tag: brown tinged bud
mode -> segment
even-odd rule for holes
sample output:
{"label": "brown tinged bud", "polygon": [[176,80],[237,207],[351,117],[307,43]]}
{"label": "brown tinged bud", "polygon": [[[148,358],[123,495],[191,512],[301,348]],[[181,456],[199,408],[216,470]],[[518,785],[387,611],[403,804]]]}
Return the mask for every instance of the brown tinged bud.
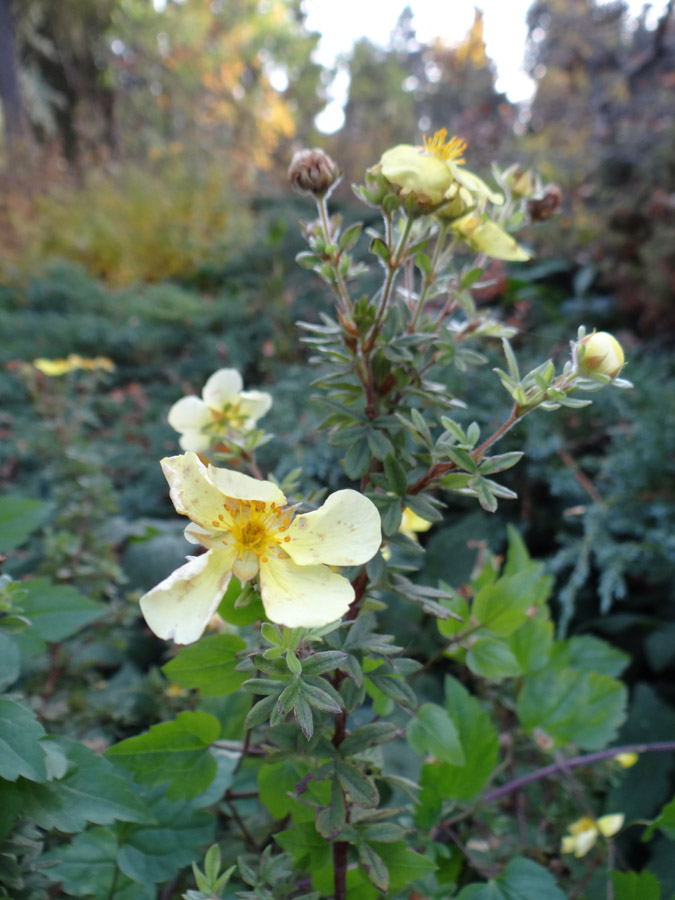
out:
{"label": "brown tinged bud", "polygon": [[546,220],[552,216],[561,205],[563,197],[562,191],[559,186],[550,183],[545,189],[542,197],[538,199],[532,199],[528,201],[528,211],[531,220],[535,222]]}
{"label": "brown tinged bud", "polygon": [[339,182],[342,172],[336,164],[323,150],[317,148],[313,149],[305,149],[295,152],[288,170],[288,177],[293,189],[300,193],[311,193],[317,195],[325,195]]}

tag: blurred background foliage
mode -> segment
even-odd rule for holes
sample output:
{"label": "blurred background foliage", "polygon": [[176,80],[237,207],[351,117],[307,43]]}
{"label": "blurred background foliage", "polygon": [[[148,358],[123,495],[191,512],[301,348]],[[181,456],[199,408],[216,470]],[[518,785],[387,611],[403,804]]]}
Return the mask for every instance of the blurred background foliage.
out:
{"label": "blurred background foliage", "polygon": [[[672,355],[675,309],[675,24],[671,3],[655,29],[644,16],[632,21],[621,1],[599,5],[590,0],[540,0],[530,8],[527,66],[538,86],[530,106],[517,108],[495,89],[495,69],[486,54],[480,14],[460,45],[418,43],[409,9],[382,47],[362,39],[339,65],[351,78],[343,128],[325,137],[313,125],[333,75],[312,61],[318,35],[306,31],[300,0],[186,0],[156,11],[148,0],[0,0],[0,86],[4,131],[0,193],[0,492],[51,503],[49,517],[32,543],[10,555],[5,568],[15,577],[37,572],[111,604],[106,623],[78,646],[34,661],[27,688],[52,677],[38,704],[45,719],[91,742],[117,740],[181,709],[180,697],[166,697],[156,668],[163,649],[138,627],[134,599],[179,563],[185,548],[156,460],[178,450],[165,413],[180,395],[197,392],[220,365],[241,369],[246,385],[271,391],[275,401],[264,427],[279,437],[261,450],[260,467],[281,477],[301,465],[306,488],[341,485],[340,455],[317,430],[318,414],[307,401],[313,375],[293,323],[316,320],[332,304],[326,290],[292,262],[303,245],[297,225],[307,206],[289,194],[283,176],[293,148],[319,143],[335,156],[347,175],[334,204],[346,218],[365,217],[348,190],[388,147],[442,127],[467,139],[470,168],[485,171],[490,162],[531,164],[563,188],[562,214],[525,235],[538,261],[517,267],[491,266],[494,285],[475,296],[522,330],[526,364],[564,355],[579,323],[617,333],[626,348],[634,392],[604,392],[589,410],[530,416],[500,445],[504,451],[525,443],[526,459],[504,479],[520,496],[491,516],[457,500],[442,524],[420,537],[428,552],[422,577],[461,586],[485,551],[503,552],[507,523],[517,523],[531,551],[557,577],[554,607],[562,633],[600,633],[633,655],[628,677],[636,699],[623,739],[663,740],[675,711],[675,368]],[[461,383],[485,432],[502,417],[505,400],[489,365],[446,375],[450,389]],[[652,816],[675,777],[672,763],[652,767],[659,789],[645,790],[651,772],[640,770],[640,789],[616,789],[612,808],[631,803],[631,815]],[[53,379],[23,365],[36,357],[65,358],[70,353],[111,358],[114,373],[78,371]],[[73,686],[84,672],[97,701],[87,709]],[[421,620],[413,633],[426,652],[439,638]]]}

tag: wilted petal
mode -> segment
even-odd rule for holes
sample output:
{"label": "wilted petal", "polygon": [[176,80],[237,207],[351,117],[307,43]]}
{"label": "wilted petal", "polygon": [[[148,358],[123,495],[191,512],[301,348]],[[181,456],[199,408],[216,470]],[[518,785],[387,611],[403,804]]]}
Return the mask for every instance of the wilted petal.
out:
{"label": "wilted petal", "polygon": [[211,409],[221,410],[228,404],[235,402],[243,387],[243,382],[240,374],[236,369],[225,368],[214,372],[205,383],[202,393],[203,402]]}
{"label": "wilted petal", "polygon": [[231,578],[234,555],[231,550],[212,550],[204,555],[191,559],[141,598],[140,603],[142,613],[150,629],[161,639],[171,639],[180,644],[189,644],[199,639],[218,606]]}
{"label": "wilted petal", "polygon": [[354,590],[347,579],[332,572],[326,565],[299,566],[291,559],[271,559],[260,564],[261,597],[266,615],[270,621],[292,627],[318,627],[336,620],[346,613],[354,597]]}
{"label": "wilted petal", "polygon": [[208,477],[221,493],[228,497],[233,499],[249,501],[254,500],[284,506],[286,498],[279,488],[270,481],[256,479],[245,474],[228,469],[219,468],[209,465],[208,470]]}
{"label": "wilted petal", "polygon": [[161,465],[170,487],[170,495],[177,512],[188,516],[196,523],[207,529],[223,510],[224,499],[219,489],[211,482],[206,468],[193,451],[184,454],[162,459]]}
{"label": "wilted petal", "polygon": [[321,563],[340,566],[359,565],[365,563],[375,555],[381,544],[381,523],[379,514],[373,502],[355,490],[342,490],[330,495],[320,509],[310,513],[296,516],[288,529],[289,542],[284,543],[283,548],[296,563],[303,566]]}

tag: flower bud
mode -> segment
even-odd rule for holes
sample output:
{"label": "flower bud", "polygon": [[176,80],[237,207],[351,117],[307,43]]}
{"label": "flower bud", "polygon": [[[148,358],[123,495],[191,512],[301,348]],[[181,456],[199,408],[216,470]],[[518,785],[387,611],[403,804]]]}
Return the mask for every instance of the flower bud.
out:
{"label": "flower bud", "polygon": [[534,222],[542,221],[550,218],[561,205],[563,197],[562,191],[559,186],[550,183],[545,189],[543,195],[538,199],[529,199],[527,206],[530,218]]}
{"label": "flower bud", "polygon": [[613,378],[619,373],[623,366],[625,361],[623,349],[614,336],[606,332],[595,332],[581,340],[577,350],[578,369],[582,374],[603,374]]}
{"label": "flower bud", "polygon": [[512,174],[510,187],[512,195],[516,198],[530,198],[535,191],[535,180],[532,171],[530,169],[523,171],[517,170]]}
{"label": "flower bud", "polygon": [[305,149],[295,152],[288,170],[288,177],[293,189],[301,193],[312,193],[316,195],[325,195],[338,183],[342,173],[338,166],[323,150],[317,148],[313,149]]}

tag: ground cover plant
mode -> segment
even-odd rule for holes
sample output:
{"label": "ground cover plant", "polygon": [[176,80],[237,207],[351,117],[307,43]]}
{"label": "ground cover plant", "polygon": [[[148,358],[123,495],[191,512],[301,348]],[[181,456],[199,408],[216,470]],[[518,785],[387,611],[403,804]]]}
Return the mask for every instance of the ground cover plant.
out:
{"label": "ground cover plant", "polygon": [[[667,864],[675,831],[671,797],[673,713],[653,686],[635,688],[630,710],[623,674],[629,656],[595,635],[555,633],[552,602],[563,599],[562,629],[572,625],[592,570],[619,549],[627,524],[608,536],[611,512],[595,497],[596,515],[584,518],[585,569],[572,537],[554,565],[573,572],[567,597],[555,597],[553,575],[531,556],[519,531],[493,516],[514,499],[523,444],[535,454],[566,409],[580,423],[590,414],[588,392],[622,393],[624,352],[611,333],[569,327],[556,360],[517,361],[515,326],[476,301],[486,286],[488,259],[525,262],[529,254],[513,237],[549,194],[528,172],[496,170],[494,188],[465,167],[463,143],[440,132],[418,147],[399,145],[386,152],[357,189],[368,225],[343,221],[327,207],[340,170],[321,150],[297,155],[289,173],[309,217],[298,262],[324,283],[302,310],[301,332],[312,364],[288,341],[294,311],[283,294],[289,259],[275,270],[280,285],[252,283],[253,261],[288,239],[278,224],[227,284],[244,303],[223,302],[215,272],[203,273],[209,295],[168,284],[115,296],[73,268],[33,282],[30,292],[6,288],[7,330],[25,316],[3,384],[13,395],[6,414],[7,482],[20,470],[26,489],[2,499],[1,549],[10,553],[2,585],[1,878],[6,896],[124,898],[457,898],[669,897],[675,889]],[[65,285],[61,313],[75,309],[47,348],[35,334],[35,322],[52,308],[55,284]],[[551,496],[566,501],[593,455],[581,442],[585,456],[564,457]],[[635,530],[659,544],[669,515],[656,497]],[[609,478],[626,481],[632,468],[617,433]],[[622,598],[616,563],[600,590],[603,612]],[[668,641],[651,640],[650,661],[663,672],[673,663]],[[646,460],[639,488],[649,485],[660,465]],[[641,627],[659,639],[658,620],[643,616]],[[177,513],[172,519],[158,457]]]}

